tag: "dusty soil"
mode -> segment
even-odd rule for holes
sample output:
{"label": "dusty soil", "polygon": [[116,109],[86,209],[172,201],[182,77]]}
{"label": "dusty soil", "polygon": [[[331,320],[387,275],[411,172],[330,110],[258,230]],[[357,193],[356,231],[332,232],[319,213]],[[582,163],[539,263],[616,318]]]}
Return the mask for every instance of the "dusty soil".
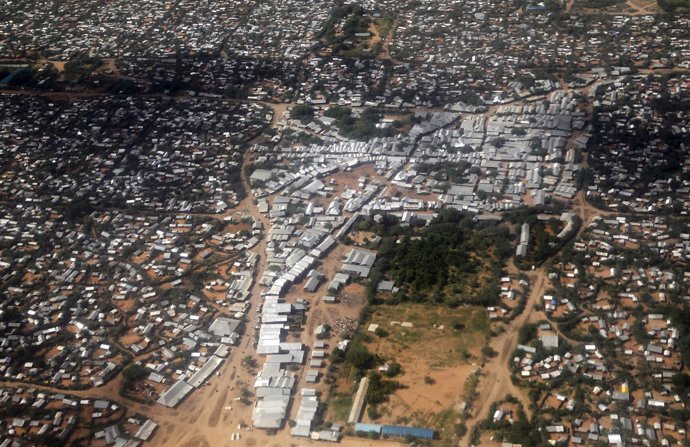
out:
{"label": "dusty soil", "polygon": [[[368,331],[366,327],[360,328],[373,339],[368,345],[370,351],[401,364],[404,374],[394,378],[405,387],[393,393],[388,403],[380,405],[379,409],[383,416],[376,423],[410,424],[440,428],[446,420],[437,416],[454,408],[462,401],[466,379],[478,368],[476,362],[487,336],[489,325],[485,310],[481,308],[461,308],[451,310],[444,306],[434,306],[407,303],[394,306],[376,307],[370,321],[388,332],[388,336],[380,337]],[[347,379],[338,384],[339,392],[349,392],[352,383]],[[412,327],[403,327],[401,323],[411,323]],[[370,422],[365,414],[363,421]],[[453,328],[454,322],[459,329]]]}
{"label": "dusty soil", "polygon": [[376,234],[372,232],[364,231],[352,231],[349,235],[352,240],[357,244],[364,244],[368,241],[370,241],[375,238]]}

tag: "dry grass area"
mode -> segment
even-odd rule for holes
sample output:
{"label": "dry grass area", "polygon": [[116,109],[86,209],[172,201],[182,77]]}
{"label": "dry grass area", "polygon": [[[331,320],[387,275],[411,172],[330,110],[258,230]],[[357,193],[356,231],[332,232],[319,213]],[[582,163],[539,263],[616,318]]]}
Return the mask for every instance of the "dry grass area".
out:
{"label": "dry grass area", "polygon": [[[359,329],[371,338],[367,345],[371,352],[401,364],[404,373],[394,379],[405,386],[391,395],[388,402],[378,406],[381,417],[375,422],[431,427],[438,431],[442,438],[451,437],[454,425],[460,421],[460,403],[465,400],[466,382],[477,368],[482,348],[486,343],[489,330],[489,321],[484,308],[468,307],[452,309],[445,306],[407,303],[393,306],[374,306],[371,319]],[[340,380],[337,387],[339,395],[329,402],[333,418],[346,417],[352,401],[347,392],[352,389],[351,379],[345,378]],[[378,324],[388,335],[380,336],[368,331],[369,324]],[[364,414],[363,422],[370,422],[369,416]]]}
{"label": "dry grass area", "polygon": [[371,38],[368,45],[369,48],[373,48],[382,40],[379,32],[378,28],[374,22],[372,21],[369,26],[368,30],[371,34]]}
{"label": "dry grass area", "polygon": [[354,231],[349,234],[349,236],[356,245],[364,245],[375,238],[376,234],[372,232],[366,231]]}
{"label": "dry grass area", "polygon": [[[485,343],[489,327],[489,322],[484,309],[477,307],[466,307],[451,309],[445,306],[407,303],[393,306],[382,305],[374,308],[371,319],[371,323],[377,324],[390,334],[382,338],[369,333],[374,340],[368,345],[370,350],[387,358],[396,359],[404,367],[422,363],[430,370],[434,370],[466,364],[473,358],[479,358],[481,348]],[[403,327],[400,323],[411,323],[413,327]]]}
{"label": "dry grass area", "polygon": [[389,192],[390,196],[395,197],[406,197],[406,198],[424,201],[433,201],[438,199],[438,194],[432,193],[427,194],[423,193],[422,194],[415,192],[414,188],[407,189],[399,187],[400,186],[390,185],[389,188]]}
{"label": "dry grass area", "polygon": [[495,434],[490,431],[486,431],[481,434],[479,445],[483,446],[492,447],[498,447],[503,445],[503,441],[495,438]]}

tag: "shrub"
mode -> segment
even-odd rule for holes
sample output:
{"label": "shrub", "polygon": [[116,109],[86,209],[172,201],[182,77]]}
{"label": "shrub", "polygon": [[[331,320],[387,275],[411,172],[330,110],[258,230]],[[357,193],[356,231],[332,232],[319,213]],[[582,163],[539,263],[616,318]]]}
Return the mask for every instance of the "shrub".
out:
{"label": "shrub", "polygon": [[498,354],[497,353],[491,346],[487,345],[485,345],[481,350],[482,354],[487,357],[494,357]]}

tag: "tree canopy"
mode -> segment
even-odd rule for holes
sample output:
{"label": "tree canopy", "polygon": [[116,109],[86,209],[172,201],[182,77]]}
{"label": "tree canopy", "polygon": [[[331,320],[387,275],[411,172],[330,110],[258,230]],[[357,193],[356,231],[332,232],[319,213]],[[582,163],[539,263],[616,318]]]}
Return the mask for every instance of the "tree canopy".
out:
{"label": "tree canopy", "polygon": [[441,212],[428,228],[421,228],[394,240],[386,237],[380,246],[378,268],[372,278],[377,281],[381,275],[388,275],[400,284],[406,299],[417,301],[432,300],[453,306],[461,303],[490,304],[498,300],[499,288],[498,283],[504,262],[513,251],[507,227],[494,223],[479,223],[473,221],[472,216],[449,208]]}

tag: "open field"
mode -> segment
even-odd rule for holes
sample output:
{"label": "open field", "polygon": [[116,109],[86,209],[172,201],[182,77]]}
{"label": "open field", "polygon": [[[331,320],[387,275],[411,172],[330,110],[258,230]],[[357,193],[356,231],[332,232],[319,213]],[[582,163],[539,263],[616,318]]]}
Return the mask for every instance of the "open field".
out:
{"label": "open field", "polygon": [[[390,334],[384,338],[372,335],[373,340],[369,345],[370,350],[387,358],[395,359],[404,366],[408,363],[417,367],[417,363],[425,363],[428,371],[437,370],[466,364],[479,357],[481,348],[485,344],[489,323],[484,308],[473,307],[450,309],[445,306],[417,304],[386,305],[375,307],[370,322],[378,325]],[[399,323],[411,323],[413,327],[404,327]]]}
{"label": "open field", "polygon": [[[366,345],[370,351],[383,357],[389,362],[395,361],[402,366],[403,374],[394,378],[403,386],[390,396],[387,402],[377,406],[381,416],[374,422],[431,427],[438,431],[442,439],[452,438],[453,427],[458,423],[461,414],[460,405],[465,399],[466,382],[478,367],[482,347],[486,344],[489,330],[489,321],[484,308],[466,307],[451,309],[442,305],[404,303],[394,306],[374,306],[370,319],[359,330],[366,335]],[[353,383],[348,371],[344,371],[337,386],[338,392],[329,403],[329,416],[338,421],[347,418],[352,402],[351,392]],[[367,330],[371,324],[377,324],[385,333],[379,330],[377,335]],[[362,421],[373,422],[369,415],[365,415]]]}

